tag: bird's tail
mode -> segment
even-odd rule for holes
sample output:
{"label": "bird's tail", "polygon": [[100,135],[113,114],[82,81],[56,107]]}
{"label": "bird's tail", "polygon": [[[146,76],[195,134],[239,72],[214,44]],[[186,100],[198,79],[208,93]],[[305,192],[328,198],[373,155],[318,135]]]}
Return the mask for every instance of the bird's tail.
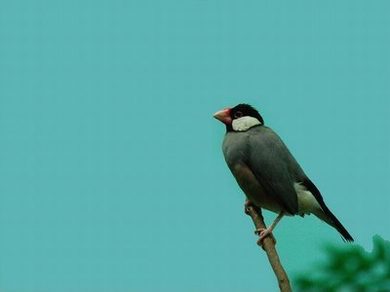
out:
{"label": "bird's tail", "polygon": [[349,242],[353,242],[354,240],[347,230],[345,228],[336,217],[329,209],[324,202],[319,190],[317,188],[309,178],[306,178],[303,182],[304,186],[313,194],[317,201],[319,203],[322,210],[317,210],[319,211],[314,214],[318,217],[336,229],[341,235],[345,241]]}
{"label": "bird's tail", "polygon": [[354,240],[353,238],[346,229],[331,211],[326,206],[323,206],[322,210],[316,214],[315,215],[333,227],[338,231],[345,241],[349,242],[353,242]]}

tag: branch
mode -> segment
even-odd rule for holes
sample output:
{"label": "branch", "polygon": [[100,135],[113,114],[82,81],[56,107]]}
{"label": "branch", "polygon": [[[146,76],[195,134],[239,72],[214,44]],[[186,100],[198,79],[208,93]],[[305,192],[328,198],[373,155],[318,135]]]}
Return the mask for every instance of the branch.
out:
{"label": "branch", "polygon": [[[275,242],[272,236],[267,236],[262,240],[262,244],[258,240],[258,245],[262,247],[265,251],[267,255],[269,261],[275,274],[278,281],[279,287],[281,292],[292,292],[288,277],[280,261],[279,257],[275,248]],[[261,209],[256,207],[252,205],[246,205],[246,212],[252,219],[257,230],[266,228],[262,214]]]}

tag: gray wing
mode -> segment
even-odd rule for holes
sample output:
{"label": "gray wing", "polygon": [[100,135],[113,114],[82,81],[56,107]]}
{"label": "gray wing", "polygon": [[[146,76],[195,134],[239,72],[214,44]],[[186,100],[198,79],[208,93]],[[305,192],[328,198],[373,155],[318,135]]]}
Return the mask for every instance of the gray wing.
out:
{"label": "gray wing", "polygon": [[294,188],[294,183],[300,180],[298,179],[305,176],[301,168],[277,134],[267,127],[261,126],[251,133],[249,140],[250,150],[249,166],[257,179],[263,187],[268,195],[273,197],[278,201],[280,205],[284,207],[285,211],[293,215],[298,213],[298,203],[297,194]]}

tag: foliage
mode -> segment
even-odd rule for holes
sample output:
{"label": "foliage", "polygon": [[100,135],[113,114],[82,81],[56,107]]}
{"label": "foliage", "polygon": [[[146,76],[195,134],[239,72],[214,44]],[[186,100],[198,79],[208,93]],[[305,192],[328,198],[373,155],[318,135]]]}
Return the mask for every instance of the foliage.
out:
{"label": "foliage", "polygon": [[373,237],[373,249],[371,253],[366,251],[361,247],[356,245],[336,246],[326,246],[327,260],[307,272],[302,274],[295,278],[294,285],[297,291],[314,292],[322,291],[333,292],[346,292],[365,291],[386,292],[390,291],[390,242],[383,239],[377,235]]}

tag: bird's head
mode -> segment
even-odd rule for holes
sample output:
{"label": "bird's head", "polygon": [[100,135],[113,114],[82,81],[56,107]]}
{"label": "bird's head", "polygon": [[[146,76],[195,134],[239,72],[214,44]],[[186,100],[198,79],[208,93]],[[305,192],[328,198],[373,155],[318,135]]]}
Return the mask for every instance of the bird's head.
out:
{"label": "bird's head", "polygon": [[232,108],[226,108],[215,113],[214,117],[226,125],[227,132],[232,131],[240,132],[245,131],[255,126],[264,124],[264,120],[257,110],[248,104],[239,104]]}

